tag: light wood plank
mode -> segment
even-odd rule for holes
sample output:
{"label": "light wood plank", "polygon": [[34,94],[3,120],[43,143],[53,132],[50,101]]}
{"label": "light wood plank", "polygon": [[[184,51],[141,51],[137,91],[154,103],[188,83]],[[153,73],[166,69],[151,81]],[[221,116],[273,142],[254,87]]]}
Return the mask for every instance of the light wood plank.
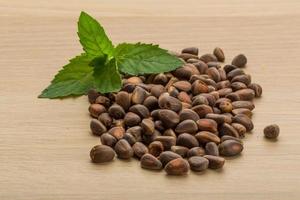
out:
{"label": "light wood plank", "polygon": [[[136,0],[122,1],[75,0],[75,1],[0,0],[0,64],[1,68],[0,81],[0,199],[59,199],[204,199],[300,199],[300,173],[300,137],[299,133],[300,107],[300,76],[299,71],[300,55],[300,1],[263,0],[245,1],[231,0],[195,1],[140,1]],[[202,53],[211,52],[215,46],[223,47],[228,63],[236,54],[243,52],[248,56],[249,64],[246,70],[252,75],[253,81],[260,83],[264,90],[263,97],[255,102],[256,106],[254,118],[255,128],[252,134],[247,135],[243,155],[236,159],[227,160],[224,168],[221,172],[209,171],[201,175],[192,173],[185,177],[168,177],[162,172],[158,173],[142,170],[137,161],[127,162],[116,160],[113,163],[101,166],[90,163],[89,151],[92,146],[99,143],[99,139],[89,133],[89,117],[87,111],[88,104],[86,97],[63,100],[48,100],[36,98],[39,93],[49,82],[53,76],[69,58],[82,52],[76,34],[76,21],[81,10],[86,10],[100,20],[115,43],[125,41],[138,41],[158,43],[165,48],[177,50],[187,46],[197,45]],[[281,128],[281,134],[278,142],[274,143],[264,139],[262,133],[263,127],[271,123],[278,123]]]}

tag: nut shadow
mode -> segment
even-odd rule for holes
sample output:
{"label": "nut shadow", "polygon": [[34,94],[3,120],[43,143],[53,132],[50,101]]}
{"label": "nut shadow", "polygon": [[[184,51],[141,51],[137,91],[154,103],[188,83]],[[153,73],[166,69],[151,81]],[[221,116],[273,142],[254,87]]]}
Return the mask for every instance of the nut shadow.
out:
{"label": "nut shadow", "polygon": [[188,178],[188,177],[190,173],[189,171],[189,173],[182,175],[168,175],[166,172],[165,175],[166,178],[171,180],[176,179],[176,180],[180,179],[184,179]]}
{"label": "nut shadow", "polygon": [[266,142],[271,143],[275,143],[279,141],[278,138],[273,138],[275,139],[263,137],[263,140]]}
{"label": "nut shadow", "polygon": [[233,156],[223,156],[225,160],[236,160],[240,159],[243,155],[241,152],[239,155]]}

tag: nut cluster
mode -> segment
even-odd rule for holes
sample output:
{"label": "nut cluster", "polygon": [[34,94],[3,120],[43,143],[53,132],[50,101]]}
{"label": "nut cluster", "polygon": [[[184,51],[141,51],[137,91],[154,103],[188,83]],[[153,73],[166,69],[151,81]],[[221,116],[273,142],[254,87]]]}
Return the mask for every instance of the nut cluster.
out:
{"label": "nut cluster", "polygon": [[167,174],[174,175],[182,175],[187,173],[190,169],[194,171],[202,171],[208,168],[213,169],[222,168],[226,160],[222,157],[239,155],[243,149],[243,144],[240,138],[253,129],[253,124],[251,120],[252,112],[255,106],[252,101],[255,97],[261,97],[262,89],[260,85],[251,82],[251,76],[242,69],[247,64],[247,58],[242,54],[236,56],[230,64],[223,66],[222,63],[225,59],[222,49],[216,47],[212,54],[205,54],[198,57],[198,48],[192,47],[183,49],[181,54],[175,54],[184,61],[183,66],[171,72],[138,76],[124,76],[121,91],[104,95],[100,94],[93,90],[89,92],[88,97],[91,104],[89,108],[90,115],[94,118],[90,122],[90,127],[93,134],[100,136],[101,144],[92,148],[90,155],[93,162],[98,163],[114,160],[115,154],[121,159],[129,159],[134,156],[140,160],[142,168],[156,170],[164,168]]}

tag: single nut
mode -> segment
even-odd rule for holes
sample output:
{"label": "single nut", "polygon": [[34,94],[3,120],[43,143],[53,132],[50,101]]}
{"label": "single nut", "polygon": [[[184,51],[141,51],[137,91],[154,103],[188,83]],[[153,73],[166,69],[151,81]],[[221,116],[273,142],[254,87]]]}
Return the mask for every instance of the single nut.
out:
{"label": "single nut", "polygon": [[132,112],[128,112],[128,114],[127,112],[124,118],[124,121],[125,125],[130,127],[138,125],[141,121],[141,118],[139,117],[140,116]]}
{"label": "single nut", "polygon": [[248,108],[246,109],[253,110],[255,108],[254,104],[250,101],[236,101],[232,102],[233,109],[244,108]]}
{"label": "single nut", "polygon": [[208,143],[209,142],[213,142],[217,144],[221,143],[220,142],[220,138],[216,135],[210,132],[206,131],[202,131],[198,133],[195,136],[199,142],[199,143],[204,144]]}
{"label": "single nut", "polygon": [[179,122],[180,120],[178,114],[171,110],[163,109],[158,111],[159,118],[167,128],[172,128],[176,126]]}
{"label": "single nut", "polygon": [[245,66],[247,63],[247,59],[245,55],[244,54],[240,54],[236,56],[235,56],[232,61],[232,65],[239,67],[245,67]]}
{"label": "single nut", "polygon": [[177,145],[186,147],[190,149],[190,148],[197,147],[199,146],[199,142],[197,140],[194,136],[187,133],[183,133],[179,135],[177,139]]}
{"label": "single nut", "polygon": [[141,87],[140,88],[139,86],[135,88],[131,96],[131,102],[134,104],[142,104],[146,97],[147,97],[147,93],[146,90]]}
{"label": "single nut", "polygon": [[103,123],[103,125],[107,126],[105,127],[110,127],[112,124],[113,120],[109,115],[108,113],[103,113],[99,115],[98,120]]}
{"label": "single nut", "polygon": [[127,142],[131,145],[135,144],[137,141],[135,137],[130,133],[126,132],[123,137],[123,139],[127,140]]}
{"label": "single nut", "polygon": [[204,156],[205,154],[205,149],[202,147],[193,147],[195,148],[191,148],[187,153],[187,157],[198,156]]}
{"label": "single nut", "polygon": [[159,84],[164,85],[168,82],[168,77],[163,73],[159,73],[161,74],[158,74],[154,77],[152,82],[155,84]]}
{"label": "single nut", "polygon": [[144,100],[143,105],[147,107],[149,110],[153,110],[157,108],[158,108],[158,100],[157,98],[153,96],[150,96],[148,97]]}
{"label": "single nut", "polygon": [[188,160],[191,170],[199,172],[199,171],[203,171],[207,169],[209,164],[208,158],[207,160],[206,158],[199,156],[193,156],[194,157],[190,157]]}
{"label": "single nut", "polygon": [[181,156],[182,157],[186,157],[187,153],[189,150],[187,147],[181,146],[172,146],[171,149],[171,151]]}
{"label": "single nut", "polygon": [[189,169],[189,165],[187,161],[182,158],[178,158],[171,161],[165,166],[165,170],[168,175],[183,175],[188,173]]}
{"label": "single nut", "polygon": [[204,105],[199,105],[192,107],[192,110],[196,112],[200,118],[204,118],[208,113],[213,113],[213,111],[211,107],[207,105],[202,104]]}
{"label": "single nut", "polygon": [[148,153],[148,149],[144,144],[140,142],[136,142],[132,147],[133,151],[134,151],[134,155],[138,158],[140,158],[144,155]]}
{"label": "single nut", "polygon": [[129,111],[134,113],[138,115],[142,118],[146,118],[150,116],[150,113],[147,107],[143,105],[137,104],[138,105],[134,105],[129,108]]}
{"label": "single nut", "polygon": [[118,141],[119,140],[123,138],[125,133],[125,129],[121,126],[118,126],[114,127],[109,130],[108,129],[108,133],[115,137]]}
{"label": "single nut", "polygon": [[190,104],[192,103],[190,95],[187,94],[189,93],[184,92],[180,92],[177,97],[180,101],[185,103]]}
{"label": "single nut", "polygon": [[250,75],[242,74],[243,75],[238,75],[234,77],[231,79],[231,83],[237,82],[242,83],[244,83],[246,86],[250,84],[251,82],[251,77]]}
{"label": "single nut", "polygon": [[259,84],[255,83],[252,83],[248,85],[248,88],[252,89],[255,93],[255,97],[261,97],[262,93],[262,88]]}
{"label": "single nut", "polygon": [[195,80],[197,81],[194,81],[191,87],[191,90],[193,95],[197,95],[202,93],[206,93],[208,92],[208,88],[207,84],[200,80]]}
{"label": "single nut", "polygon": [[155,170],[159,170],[162,169],[162,164],[157,158],[150,154],[144,154],[141,158],[141,167],[145,169]]}
{"label": "single nut", "polygon": [[201,131],[211,131],[209,132],[217,133],[218,131],[218,125],[214,120],[210,119],[200,119],[197,121],[198,129]]}
{"label": "single nut", "polygon": [[148,147],[149,149],[149,153],[156,157],[158,157],[164,150],[164,148],[163,144],[159,141],[153,141]]}
{"label": "single nut", "polygon": [[206,155],[220,156],[219,155],[219,150],[217,145],[215,144],[217,143],[212,142],[208,142],[205,146],[205,151]]}
{"label": "single nut", "polygon": [[215,55],[211,54],[205,54],[201,56],[200,59],[201,60],[206,63],[214,61],[212,62],[214,62],[218,61],[217,57]]}
{"label": "single nut", "polygon": [[194,96],[192,101],[192,105],[195,106],[204,104],[205,105],[209,105],[209,103],[206,97],[202,95],[196,95],[198,96]]}
{"label": "single nut", "polygon": [[136,141],[139,141],[139,143],[142,139],[142,128],[139,126],[133,126],[135,127],[131,127],[126,130],[126,133],[129,133],[135,137]]}
{"label": "single nut", "polygon": [[96,104],[101,104],[106,107],[109,107],[110,105],[110,99],[106,97],[101,95],[102,96],[98,96],[95,101]]}
{"label": "single nut", "polygon": [[225,58],[225,57],[224,53],[222,49],[218,47],[216,47],[213,52],[213,53],[216,57],[218,61],[223,62],[224,62]]}
{"label": "single nut", "polygon": [[231,87],[233,91],[241,90],[242,89],[246,89],[247,87],[248,86],[241,82],[233,82],[232,84],[231,82]]}
{"label": "single nut", "polygon": [[173,82],[173,86],[178,89],[178,90],[187,92],[191,90],[191,83],[187,81],[178,81],[174,83]]}
{"label": "single nut", "polygon": [[198,128],[196,122],[190,119],[186,119],[188,120],[185,120],[181,122],[176,126],[175,131],[175,132],[179,134],[182,133],[186,133],[195,134],[197,132]]}
{"label": "single nut", "polygon": [[117,104],[121,106],[124,110],[128,110],[131,104],[131,98],[128,92],[122,91],[121,91],[117,93],[116,98],[116,100],[115,98]]}
{"label": "single nut", "polygon": [[220,73],[219,72],[216,67],[209,67],[206,72],[209,76],[209,77],[215,81],[215,82],[219,82],[221,79]]}
{"label": "single nut", "polygon": [[243,145],[241,143],[234,140],[226,140],[220,144],[219,147],[219,151],[221,155],[226,156],[235,156],[239,154],[243,149]]}
{"label": "single nut", "polygon": [[236,123],[232,123],[231,126],[235,128],[237,131],[240,137],[244,137],[244,136],[247,131],[245,127],[246,126],[241,125],[243,124]]}
{"label": "single nut", "polygon": [[115,146],[115,150],[116,152],[118,157],[122,159],[128,159],[132,157],[134,152],[133,151],[132,147],[130,145],[125,139],[122,139],[118,141]]}
{"label": "single nut", "polygon": [[264,128],[264,134],[266,138],[272,139],[276,139],[279,135],[280,129],[278,125],[274,124],[270,125],[269,125]]}
{"label": "single nut", "polygon": [[176,98],[171,96],[166,93],[165,93],[161,95],[158,100],[159,107],[163,109],[167,109],[171,110],[175,112],[179,112],[182,108],[182,104],[181,104],[180,100],[179,100]]}
{"label": "single nut", "polygon": [[183,66],[178,68],[173,72],[174,76],[180,79],[184,79],[189,80],[191,76],[193,73],[193,71],[189,66],[185,65]]}
{"label": "single nut", "polygon": [[147,119],[143,119],[140,125],[142,127],[143,131],[144,134],[148,135],[152,135],[154,133],[155,127],[154,122],[149,118],[145,118]]}
{"label": "single nut", "polygon": [[189,119],[195,121],[199,120],[200,119],[197,113],[194,111],[190,109],[183,109],[179,114],[180,121],[183,121]]}
{"label": "single nut", "polygon": [[112,147],[114,147],[115,143],[116,145],[117,140],[116,138],[108,133],[105,133],[101,135],[100,139],[102,144],[105,145]]}
{"label": "single nut", "polygon": [[255,95],[255,94],[254,90],[250,89],[240,89],[242,90],[237,90],[235,93],[239,96],[240,100],[245,101],[250,101],[254,99]]}
{"label": "single nut", "polygon": [[99,104],[91,104],[89,107],[89,111],[91,116],[97,118],[98,118],[100,114],[106,112],[106,109],[103,105]]}
{"label": "single nut", "polygon": [[99,135],[99,136],[105,132],[107,131],[106,127],[99,121],[95,119],[92,119],[90,123],[90,128],[93,134],[95,135]]}
{"label": "single nut", "polygon": [[114,151],[111,147],[104,145],[97,145],[93,147],[90,152],[90,157],[92,161],[92,162],[96,163],[100,163],[112,161],[113,160],[115,156],[115,152]]}
{"label": "single nut", "polygon": [[125,115],[125,111],[124,110],[121,106],[117,104],[113,104],[108,110],[110,116],[111,116],[116,119],[119,119],[124,118]]}
{"label": "single nut", "polygon": [[196,63],[194,63],[194,67],[195,65],[196,67],[201,74],[204,74],[208,68],[207,64],[204,62],[200,60]]}
{"label": "single nut", "polygon": [[223,123],[219,128],[219,133],[221,136],[226,135],[232,136],[238,138],[239,136],[239,134],[236,129],[229,124],[227,123]]}
{"label": "single nut", "polygon": [[139,84],[143,82],[140,77],[136,77],[135,76],[128,78],[126,82],[126,83],[135,84],[135,85]]}
{"label": "single nut", "polygon": [[197,47],[186,47],[188,48],[184,48],[182,51],[182,53],[188,53],[194,55],[198,56],[196,55],[198,55],[198,51],[199,51]]}
{"label": "single nut", "polygon": [[89,102],[92,104],[96,102],[94,101],[98,98],[97,97],[101,96],[99,95],[101,94],[94,89],[90,89],[92,90],[89,90],[87,94]]}
{"label": "single nut", "polygon": [[162,93],[166,92],[166,90],[164,86],[162,85],[153,85],[151,89],[151,94],[157,98],[159,98],[161,94],[164,94]]}
{"label": "single nut", "polygon": [[235,115],[232,119],[232,121],[235,123],[239,123],[243,125],[246,129],[247,131],[251,131],[254,127],[254,126],[250,118],[247,116],[243,114],[239,114]]}
{"label": "single nut", "polygon": [[224,113],[230,113],[232,110],[232,106],[231,102],[225,101],[224,101],[220,103],[219,106],[220,110]]}
{"label": "single nut", "polygon": [[221,157],[210,155],[206,155],[203,157],[209,160],[209,168],[212,169],[217,169],[222,168],[225,162],[225,159]]}

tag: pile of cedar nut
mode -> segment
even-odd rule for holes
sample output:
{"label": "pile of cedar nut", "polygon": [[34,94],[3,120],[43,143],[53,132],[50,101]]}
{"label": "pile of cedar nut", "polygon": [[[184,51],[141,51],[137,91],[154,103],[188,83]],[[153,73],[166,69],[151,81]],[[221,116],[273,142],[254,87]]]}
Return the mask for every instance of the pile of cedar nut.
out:
{"label": "pile of cedar nut", "polygon": [[138,76],[124,76],[122,89],[118,92],[102,95],[93,90],[88,93],[90,104],[89,111],[92,117],[90,127],[93,134],[100,136],[101,144],[93,147],[90,153],[91,160],[95,163],[112,161],[116,154],[119,159],[128,159],[135,157],[140,160],[142,169],[159,170],[164,169],[168,175],[183,175],[188,173],[189,169],[196,171],[202,171],[208,169],[218,169],[223,167],[226,160],[222,157],[235,156],[243,152],[243,143],[241,139],[245,134],[253,129],[253,124],[251,120],[252,111],[255,107],[252,101],[255,97],[261,97],[262,89],[260,85],[251,82],[251,76],[243,71],[248,59],[242,54],[235,57],[230,64],[223,66],[222,63],[225,59],[222,49],[216,47],[212,54],[205,54],[198,57],[198,48],[192,47],[183,49],[181,54],[174,54],[184,61],[183,66],[171,72]]}

